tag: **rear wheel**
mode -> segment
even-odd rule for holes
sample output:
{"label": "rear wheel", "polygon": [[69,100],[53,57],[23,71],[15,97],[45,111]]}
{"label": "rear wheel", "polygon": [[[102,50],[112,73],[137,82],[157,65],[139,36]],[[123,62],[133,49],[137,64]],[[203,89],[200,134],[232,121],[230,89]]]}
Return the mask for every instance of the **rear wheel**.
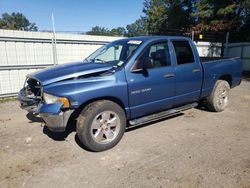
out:
{"label": "rear wheel", "polygon": [[78,119],[77,124],[77,134],[79,139],[84,146],[88,149],[92,151],[103,151],[111,148],[115,146],[121,139],[125,131],[126,123],[126,117],[124,112],[122,108],[117,104],[111,101],[103,100],[92,103],[85,108],[81,113]]}
{"label": "rear wheel", "polygon": [[212,111],[216,112],[220,112],[226,110],[224,109],[228,106],[229,100],[229,96],[230,86],[228,82],[223,80],[218,80],[215,84],[215,85],[211,94],[207,99],[206,101],[207,103],[207,108]]}

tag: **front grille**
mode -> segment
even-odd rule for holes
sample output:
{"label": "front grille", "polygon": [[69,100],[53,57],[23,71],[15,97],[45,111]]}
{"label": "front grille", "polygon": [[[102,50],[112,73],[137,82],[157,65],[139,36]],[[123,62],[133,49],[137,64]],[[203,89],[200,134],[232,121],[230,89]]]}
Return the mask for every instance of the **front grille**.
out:
{"label": "front grille", "polygon": [[42,88],[40,82],[34,79],[30,78],[27,81],[27,85],[25,87],[25,92],[27,96],[34,98],[39,98],[41,99],[42,92]]}
{"label": "front grille", "polygon": [[21,104],[21,108],[25,109],[29,112],[36,113],[38,113],[38,107],[42,100],[42,88],[40,82],[36,80],[31,78],[27,78],[25,82],[24,86],[20,91],[18,95],[18,100],[19,100]]}

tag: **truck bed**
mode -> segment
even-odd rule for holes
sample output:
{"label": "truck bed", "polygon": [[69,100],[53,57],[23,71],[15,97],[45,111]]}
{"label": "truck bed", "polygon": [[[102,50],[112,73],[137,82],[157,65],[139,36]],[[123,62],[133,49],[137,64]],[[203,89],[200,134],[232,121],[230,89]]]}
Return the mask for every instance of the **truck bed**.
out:
{"label": "truck bed", "polygon": [[227,77],[230,83],[231,88],[232,88],[240,84],[242,71],[242,64],[240,58],[234,58],[222,57],[224,58],[218,57],[202,57],[200,59],[203,69],[203,80],[202,93],[201,98],[206,97],[210,95],[215,84],[216,80],[221,79],[219,75],[223,75]]}

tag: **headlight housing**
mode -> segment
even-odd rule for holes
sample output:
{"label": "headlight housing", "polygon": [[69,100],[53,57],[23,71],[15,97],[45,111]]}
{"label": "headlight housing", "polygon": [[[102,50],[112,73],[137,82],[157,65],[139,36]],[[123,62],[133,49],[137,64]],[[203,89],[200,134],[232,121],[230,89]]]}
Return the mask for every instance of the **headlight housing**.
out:
{"label": "headlight housing", "polygon": [[69,108],[70,106],[69,100],[67,98],[63,97],[58,97],[47,93],[43,93],[43,98],[46,104],[61,103],[63,104],[63,108]]}

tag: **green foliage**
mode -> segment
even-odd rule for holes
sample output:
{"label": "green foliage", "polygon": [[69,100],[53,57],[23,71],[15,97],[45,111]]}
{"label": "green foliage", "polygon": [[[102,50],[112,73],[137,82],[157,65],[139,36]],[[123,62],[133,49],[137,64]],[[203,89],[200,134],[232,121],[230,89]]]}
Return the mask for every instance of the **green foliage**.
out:
{"label": "green foliage", "polygon": [[145,21],[146,19],[145,25],[149,33],[150,34],[154,34],[164,32],[164,31],[167,26],[167,18],[168,20],[167,9],[166,4],[164,0],[145,0],[144,3],[144,7],[143,12],[145,15]]}
{"label": "green foliage", "polygon": [[220,31],[227,32],[225,31],[235,30],[240,27],[241,23],[241,19],[240,18],[241,14],[240,7],[240,1],[234,0],[214,1],[216,0],[196,0],[196,1],[195,5],[196,11],[191,15],[196,18],[197,21],[193,29],[199,31]]}
{"label": "green foliage", "polygon": [[213,12],[212,8],[210,4],[204,2],[198,1],[197,3],[196,1],[195,8],[196,6],[196,10],[195,12],[190,15],[199,19],[207,20],[212,16]]}
{"label": "green foliage", "polygon": [[211,0],[144,0],[143,16],[133,23],[126,26],[126,31],[124,28],[120,29],[117,28],[110,31],[107,29],[99,27],[94,27],[88,34],[106,35],[127,36],[153,35],[170,34],[168,33],[179,34],[185,32],[190,32],[193,30],[200,32],[214,31],[225,32],[232,30],[235,31],[239,30],[249,23],[250,0],[225,0],[221,1]]}
{"label": "green foliage", "polygon": [[110,31],[110,35],[115,36],[125,36],[126,34],[126,29],[122,27],[117,27],[119,28],[114,28]]}
{"label": "green foliage", "polygon": [[18,99],[15,97],[7,97],[5,98],[0,98],[0,104],[3,103],[15,101]]}
{"label": "green foliage", "polygon": [[91,31],[86,32],[86,34],[91,35],[97,35],[114,36],[130,36],[128,37],[139,36],[146,35],[145,22],[143,18],[140,18],[133,23],[126,26],[126,29],[122,27],[114,28],[110,30],[106,28],[102,27],[96,26],[91,29]]}
{"label": "green foliage", "polygon": [[193,22],[193,17],[191,17],[192,4],[190,0],[144,0],[144,6],[143,10],[144,16],[137,20],[133,23],[126,26],[127,31],[117,32],[117,30],[113,28],[110,32],[107,29],[96,26],[90,31],[86,34],[105,35],[110,35],[127,36],[131,37],[136,36],[140,36],[150,34],[150,35],[157,34],[164,34],[170,29],[174,29],[187,30]]}
{"label": "green foliage", "polygon": [[242,19],[244,23],[249,22],[250,22],[250,0],[244,0],[241,4],[240,8],[241,12]]}
{"label": "green foliage", "polygon": [[188,30],[191,25],[193,21],[191,16],[190,16],[192,12],[191,11],[191,6],[190,2],[178,1],[175,2],[171,4],[172,3],[170,3],[167,10],[168,17],[167,22],[167,27],[171,29],[172,28],[174,29],[185,30],[183,31]]}
{"label": "green foliage", "polygon": [[33,31],[37,31],[38,29],[38,28],[35,23],[30,23],[30,21],[21,13],[11,13],[13,14],[4,13],[0,19],[0,29],[9,29],[16,30]]}
{"label": "green foliage", "polygon": [[169,29],[181,29],[181,30],[189,28],[189,27],[192,22],[192,17],[190,16],[192,9],[192,5],[191,1],[187,0],[144,0],[144,7],[143,12],[145,15],[146,25],[147,31],[148,29],[149,34],[162,34],[166,33]]}
{"label": "green foliage", "polygon": [[[86,33],[92,35],[121,36],[127,36],[129,37],[146,35],[177,34],[194,31],[201,32],[216,32],[225,33],[231,30],[231,34],[236,32],[237,37],[242,40],[246,40],[250,41],[250,0],[144,0],[142,13],[144,14],[133,23],[126,26],[126,28],[122,27],[114,28],[110,30],[104,27],[96,26]],[[37,31],[38,29],[35,23],[31,23],[22,13],[4,13],[0,18],[0,29],[9,29],[31,31]]]}
{"label": "green foliage", "polygon": [[139,36],[147,35],[147,31],[145,25],[145,19],[143,18],[141,18],[135,21],[135,22],[131,24],[126,26],[127,31],[126,36],[130,37]]}
{"label": "green foliage", "polygon": [[234,3],[232,4],[226,5],[226,7],[219,8],[217,12],[217,15],[220,16],[226,16],[232,14],[234,14],[236,8],[236,4]]}
{"label": "green foliage", "polygon": [[110,30],[104,27],[96,26],[94,27],[92,27],[91,31],[86,32],[86,34],[90,35],[94,35],[109,36],[125,36],[126,34],[126,29],[122,27],[114,28]]}
{"label": "green foliage", "polygon": [[109,33],[110,31],[106,28],[98,26],[94,26],[96,27],[92,27],[92,30],[87,32],[86,34],[91,35],[109,35]]}
{"label": "green foliage", "polygon": [[241,6],[240,10],[241,8],[241,15],[242,23],[243,23],[241,28],[240,26],[240,29],[238,33],[238,38],[242,41],[250,41],[250,34],[249,36],[250,30],[250,0],[246,0],[242,2]]}

